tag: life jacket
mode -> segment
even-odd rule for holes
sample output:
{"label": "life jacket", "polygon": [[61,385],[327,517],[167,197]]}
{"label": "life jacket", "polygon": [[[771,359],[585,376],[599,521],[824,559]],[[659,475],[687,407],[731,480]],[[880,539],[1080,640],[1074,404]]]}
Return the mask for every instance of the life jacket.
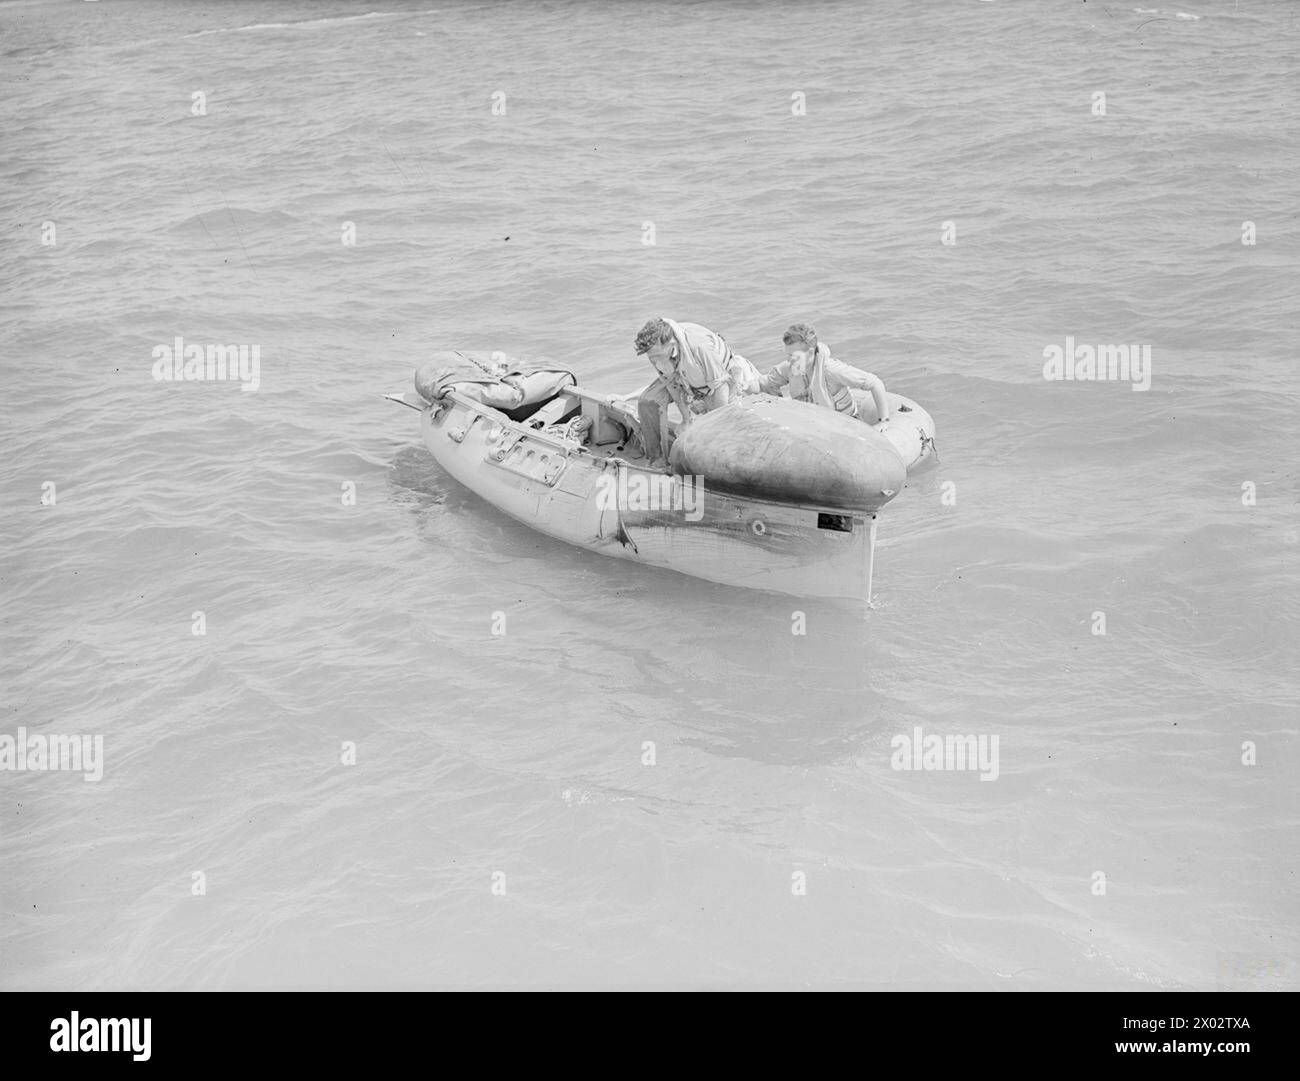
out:
{"label": "life jacket", "polygon": [[819,342],[811,363],[811,368],[806,374],[809,398],[813,402],[854,418],[858,418],[858,406],[849,387],[842,385],[833,395],[829,390],[826,379],[825,363],[831,359],[829,346]]}
{"label": "life jacket", "polygon": [[[670,319],[664,319],[672,332],[677,349],[677,361],[671,374],[661,373],[680,388],[692,399],[698,400],[705,397],[723,383],[729,384],[734,396],[756,392],[760,375],[747,359],[733,352],[726,340],[719,334],[697,324],[680,324]],[[703,344],[695,346],[688,341],[686,330],[687,326],[694,327],[708,335]]]}

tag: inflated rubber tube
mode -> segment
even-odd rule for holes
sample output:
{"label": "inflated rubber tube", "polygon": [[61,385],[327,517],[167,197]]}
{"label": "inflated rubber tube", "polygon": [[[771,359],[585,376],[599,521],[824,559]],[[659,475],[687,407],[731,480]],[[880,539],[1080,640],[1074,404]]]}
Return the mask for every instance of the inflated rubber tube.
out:
{"label": "inflated rubber tube", "polygon": [[903,460],[887,438],[860,421],[818,405],[770,395],[755,395],[742,398],[716,411],[694,418],[673,444],[669,462],[675,474],[702,476],[705,488],[780,502],[849,511],[872,512],[887,503],[902,487],[907,474]]}
{"label": "inflated rubber tube", "polygon": [[858,407],[859,418],[888,440],[902,459],[909,473],[934,454],[935,425],[932,417],[914,400],[892,393],[887,394],[890,410],[890,417],[881,423],[874,399],[868,392],[851,389],[851,393]]}

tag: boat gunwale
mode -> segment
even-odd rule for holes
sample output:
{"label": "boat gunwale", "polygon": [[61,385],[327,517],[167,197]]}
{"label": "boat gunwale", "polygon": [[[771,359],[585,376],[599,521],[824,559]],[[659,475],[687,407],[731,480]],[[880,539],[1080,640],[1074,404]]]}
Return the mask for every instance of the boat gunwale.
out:
{"label": "boat gunwale", "polygon": [[[446,408],[445,404],[448,400],[468,410],[514,430],[525,437],[538,440],[553,449],[583,456],[597,463],[620,463],[627,467],[658,475],[672,476],[671,472],[651,470],[615,455],[598,454],[575,440],[558,438],[546,433],[544,429],[530,427],[526,419],[522,421],[513,420],[498,408],[475,401],[454,390],[449,390],[433,402],[426,402],[425,411],[431,412]],[[550,400],[561,398],[566,394],[601,405],[610,405],[614,401],[638,397],[641,391],[626,395],[600,395],[574,385],[563,389]]]}
{"label": "boat gunwale", "polygon": [[[427,403],[425,411],[431,413],[441,405],[444,410],[448,399],[473,413],[494,420],[528,438],[536,439],[554,449],[580,456],[584,464],[601,471],[614,467],[623,467],[656,476],[675,478],[680,475],[650,470],[616,455],[602,455],[572,441],[556,439],[539,429],[528,428],[525,421],[514,421],[499,410],[467,398],[454,391],[448,391],[436,401]],[[706,491],[734,502],[758,507],[770,507],[786,511],[852,518],[866,524],[880,513],[883,507],[874,510],[848,509],[809,503],[793,503],[728,492],[718,488],[710,488],[706,481],[703,486]],[[602,404],[620,395],[597,395],[585,390],[582,396]],[[561,394],[572,392],[576,388],[567,388]],[[483,496],[495,505],[495,501]]]}

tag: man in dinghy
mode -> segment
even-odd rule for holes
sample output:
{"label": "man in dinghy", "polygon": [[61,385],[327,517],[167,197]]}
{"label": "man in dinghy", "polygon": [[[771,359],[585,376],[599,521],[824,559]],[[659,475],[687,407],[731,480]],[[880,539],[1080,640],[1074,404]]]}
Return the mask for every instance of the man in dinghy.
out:
{"label": "man in dinghy", "polygon": [[794,324],[782,336],[788,357],[760,379],[760,389],[766,393],[778,395],[782,387],[788,387],[790,397],[824,406],[853,417],[859,417],[859,407],[852,390],[869,392],[875,404],[879,420],[887,420],[890,414],[885,386],[878,376],[832,358],[829,345],[819,341],[815,329],[808,324]]}
{"label": "man in dinghy", "polygon": [[645,449],[652,468],[666,468],[666,457],[671,444],[665,446],[661,428],[665,411],[670,401],[676,403],[683,419],[683,427],[689,424],[693,414],[710,412],[723,406],[735,397],[757,392],[761,377],[752,364],[742,356],[734,353],[720,335],[699,324],[656,318],[647,322],[636,336],[635,347],[638,355],[646,354],[658,373],[658,378],[639,397],[638,412]]}

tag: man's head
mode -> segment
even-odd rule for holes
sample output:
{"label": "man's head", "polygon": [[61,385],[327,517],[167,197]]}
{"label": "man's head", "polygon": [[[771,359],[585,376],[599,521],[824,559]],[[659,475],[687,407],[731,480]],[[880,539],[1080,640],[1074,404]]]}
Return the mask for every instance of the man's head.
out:
{"label": "man's head", "polygon": [[645,354],[658,371],[666,372],[672,368],[672,358],[676,350],[672,330],[664,319],[656,317],[648,321],[637,334],[635,341],[637,355]]}
{"label": "man's head", "polygon": [[805,361],[816,353],[818,341],[815,329],[811,325],[799,323],[789,327],[782,338],[790,361]]}

